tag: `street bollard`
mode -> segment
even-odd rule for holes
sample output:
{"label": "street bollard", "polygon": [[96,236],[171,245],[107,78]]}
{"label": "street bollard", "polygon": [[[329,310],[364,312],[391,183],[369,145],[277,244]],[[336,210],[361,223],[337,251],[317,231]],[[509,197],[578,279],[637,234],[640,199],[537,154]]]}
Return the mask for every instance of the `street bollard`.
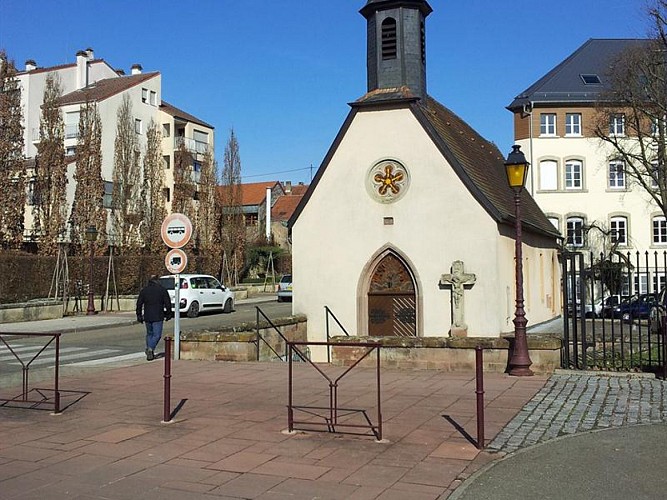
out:
{"label": "street bollard", "polygon": [[475,350],[476,360],[476,392],[477,426],[477,448],[481,450],[484,449],[485,444],[484,429],[484,398],[483,375],[483,348],[480,346],[476,346]]}
{"label": "street bollard", "polygon": [[164,404],[163,419],[162,423],[167,423],[171,421],[170,396],[171,363],[172,353],[172,343],[173,339],[170,337],[165,337],[164,342],[165,342],[164,371]]}

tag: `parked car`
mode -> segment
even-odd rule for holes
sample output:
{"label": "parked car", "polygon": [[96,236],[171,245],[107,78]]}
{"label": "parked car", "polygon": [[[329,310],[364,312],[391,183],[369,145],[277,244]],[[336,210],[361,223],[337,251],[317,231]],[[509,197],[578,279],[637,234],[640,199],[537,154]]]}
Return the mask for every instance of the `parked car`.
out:
{"label": "parked car", "polygon": [[585,314],[586,318],[611,317],[610,311],[621,302],[622,298],[620,295],[612,295],[602,299],[601,297],[592,304],[588,302],[585,306]]}
{"label": "parked car", "polygon": [[288,274],[283,276],[278,284],[277,299],[279,303],[286,300],[292,301],[292,275]]}
{"label": "parked car", "polygon": [[651,309],[657,302],[657,294],[640,294],[624,299],[617,305],[611,309],[611,317],[616,318],[620,318],[624,321],[632,321],[638,319],[648,319]]}
{"label": "parked car", "polygon": [[656,300],[649,313],[649,326],[650,332],[654,334],[662,332],[663,327],[667,314],[667,288],[663,288],[659,293]]}
{"label": "parked car", "polygon": [[[234,295],[232,291],[223,285],[214,276],[198,274],[180,274],[180,304],[179,311],[192,318],[197,317],[201,312],[214,311],[221,311],[230,314],[234,309]],[[160,282],[168,291],[172,302],[172,306],[175,310],[175,275],[159,277]]]}

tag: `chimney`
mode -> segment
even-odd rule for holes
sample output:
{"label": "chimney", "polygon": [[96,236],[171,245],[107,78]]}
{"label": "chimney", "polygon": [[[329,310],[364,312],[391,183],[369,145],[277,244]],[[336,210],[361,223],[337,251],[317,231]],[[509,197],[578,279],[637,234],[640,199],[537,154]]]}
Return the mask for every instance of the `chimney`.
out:
{"label": "chimney", "polygon": [[84,88],[88,85],[88,68],[87,53],[84,51],[79,51],[76,55],[76,89],[78,90]]}
{"label": "chimney", "polygon": [[271,233],[271,207],[272,209],[271,198],[272,190],[269,186],[266,189],[266,239],[270,241]]}
{"label": "chimney", "polygon": [[125,71],[122,69],[116,69],[115,71],[118,76],[125,76]]}
{"label": "chimney", "polygon": [[31,59],[25,61],[25,71],[27,72],[35,70],[37,67],[37,65],[35,61]]}
{"label": "chimney", "polygon": [[137,75],[142,73],[142,66],[139,64],[133,64],[131,68],[131,74],[133,75]]}
{"label": "chimney", "polygon": [[90,47],[85,50],[88,60],[90,61],[94,60],[94,50]]}
{"label": "chimney", "polygon": [[292,186],[291,181],[285,181],[284,186],[284,190],[286,194],[291,194],[292,188]]}

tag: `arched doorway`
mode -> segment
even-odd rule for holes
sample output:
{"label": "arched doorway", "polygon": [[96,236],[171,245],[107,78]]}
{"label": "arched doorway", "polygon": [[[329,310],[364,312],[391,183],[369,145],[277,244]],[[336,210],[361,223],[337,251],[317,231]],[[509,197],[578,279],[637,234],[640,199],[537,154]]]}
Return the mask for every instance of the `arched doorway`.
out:
{"label": "arched doorway", "polygon": [[417,335],[416,320],[416,301],[415,284],[409,269],[396,255],[389,253],[379,262],[373,271],[371,276],[368,294],[368,336],[394,336],[411,337]]}

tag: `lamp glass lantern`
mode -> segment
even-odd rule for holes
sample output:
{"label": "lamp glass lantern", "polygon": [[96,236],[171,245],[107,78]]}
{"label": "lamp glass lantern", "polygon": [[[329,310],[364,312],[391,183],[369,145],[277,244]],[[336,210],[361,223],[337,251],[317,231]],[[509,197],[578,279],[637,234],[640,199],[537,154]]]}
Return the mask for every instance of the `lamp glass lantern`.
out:
{"label": "lamp glass lantern", "polygon": [[95,242],[97,238],[98,234],[96,227],[91,225],[87,227],[84,234],[85,240],[91,243]]}
{"label": "lamp glass lantern", "polygon": [[520,191],[525,187],[529,167],[529,163],[520,149],[520,145],[514,145],[504,164],[506,169],[506,173],[509,185],[512,189]]}

